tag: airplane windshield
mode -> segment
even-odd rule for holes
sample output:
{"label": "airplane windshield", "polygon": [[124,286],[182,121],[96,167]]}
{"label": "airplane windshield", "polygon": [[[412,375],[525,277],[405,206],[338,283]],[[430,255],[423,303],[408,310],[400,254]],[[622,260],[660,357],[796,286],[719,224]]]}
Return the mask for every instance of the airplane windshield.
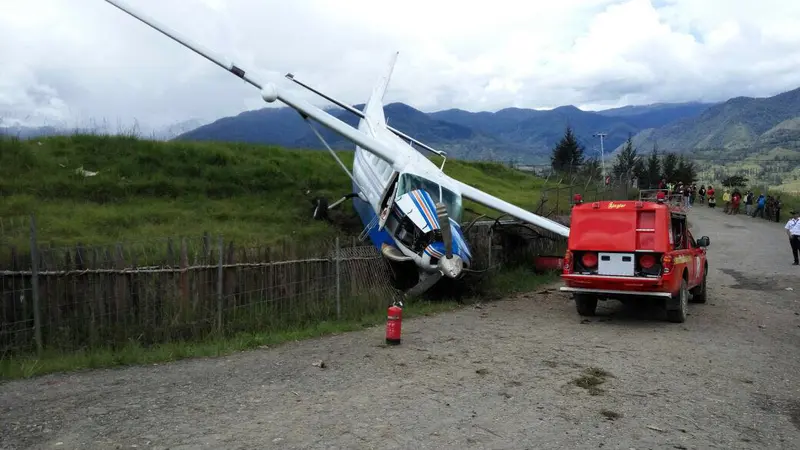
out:
{"label": "airplane windshield", "polygon": [[413,190],[422,189],[429,193],[435,203],[440,201],[445,204],[447,210],[450,217],[458,223],[461,223],[462,209],[462,197],[432,181],[412,174],[402,174],[398,183],[397,198]]}

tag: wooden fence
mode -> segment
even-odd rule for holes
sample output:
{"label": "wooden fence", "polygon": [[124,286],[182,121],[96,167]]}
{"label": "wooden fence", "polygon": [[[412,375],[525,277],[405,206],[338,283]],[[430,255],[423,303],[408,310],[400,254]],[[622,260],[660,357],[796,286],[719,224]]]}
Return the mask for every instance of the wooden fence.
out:
{"label": "wooden fence", "polygon": [[[245,248],[209,235],[194,239],[180,238],[92,247],[79,244],[69,248],[50,248],[36,243],[35,229],[32,225],[31,249],[22,249],[9,245],[0,245],[0,299],[0,353],[25,353],[45,349],[68,351],[101,346],[112,347],[134,342],[145,346],[180,339],[200,339],[214,333],[227,334],[245,331],[269,331],[334,319],[354,319],[384,310],[389,303],[401,294],[390,286],[390,268],[374,247],[350,239],[317,245],[287,242],[269,247]],[[487,221],[474,224],[466,235],[475,258],[473,269],[490,270],[499,266],[530,262],[533,254],[563,254],[563,239],[514,223],[497,224]]]}

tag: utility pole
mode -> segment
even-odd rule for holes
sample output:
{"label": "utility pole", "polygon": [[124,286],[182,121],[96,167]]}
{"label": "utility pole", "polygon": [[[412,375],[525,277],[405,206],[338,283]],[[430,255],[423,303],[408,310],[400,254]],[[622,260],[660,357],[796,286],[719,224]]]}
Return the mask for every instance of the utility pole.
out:
{"label": "utility pole", "polygon": [[601,164],[603,177],[605,178],[606,174],[604,162],[604,144],[603,146],[604,139],[607,135],[606,133],[602,132],[598,132],[593,135],[593,137],[600,137]]}

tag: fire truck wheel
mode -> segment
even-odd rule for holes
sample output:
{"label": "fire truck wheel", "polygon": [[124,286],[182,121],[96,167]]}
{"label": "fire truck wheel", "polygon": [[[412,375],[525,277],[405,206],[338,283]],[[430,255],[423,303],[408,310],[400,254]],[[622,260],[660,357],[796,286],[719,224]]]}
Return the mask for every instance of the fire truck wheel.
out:
{"label": "fire truck wheel", "polygon": [[677,323],[682,323],[686,321],[688,310],[688,298],[689,296],[688,285],[685,278],[681,280],[681,285],[677,297],[673,299],[669,308],[666,312],[667,314],[667,318],[670,322]]}
{"label": "fire truck wheel", "polygon": [[574,297],[575,302],[578,313],[582,316],[594,316],[595,314],[598,300],[596,296],[584,294],[576,294]]}
{"label": "fire truck wheel", "polygon": [[707,295],[707,267],[704,272],[703,277],[702,284],[694,289],[697,290],[693,292],[691,301],[694,303],[706,303]]}

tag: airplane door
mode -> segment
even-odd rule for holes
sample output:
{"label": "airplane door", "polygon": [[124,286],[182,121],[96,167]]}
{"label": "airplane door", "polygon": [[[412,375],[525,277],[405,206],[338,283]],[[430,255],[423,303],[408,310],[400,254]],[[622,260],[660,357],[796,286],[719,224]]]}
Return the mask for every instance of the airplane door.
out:
{"label": "airplane door", "polygon": [[399,174],[398,172],[393,172],[386,187],[381,199],[381,204],[382,206],[380,210],[378,226],[378,230],[383,230],[383,229],[390,214],[389,214],[393,206],[398,183],[397,182]]}

